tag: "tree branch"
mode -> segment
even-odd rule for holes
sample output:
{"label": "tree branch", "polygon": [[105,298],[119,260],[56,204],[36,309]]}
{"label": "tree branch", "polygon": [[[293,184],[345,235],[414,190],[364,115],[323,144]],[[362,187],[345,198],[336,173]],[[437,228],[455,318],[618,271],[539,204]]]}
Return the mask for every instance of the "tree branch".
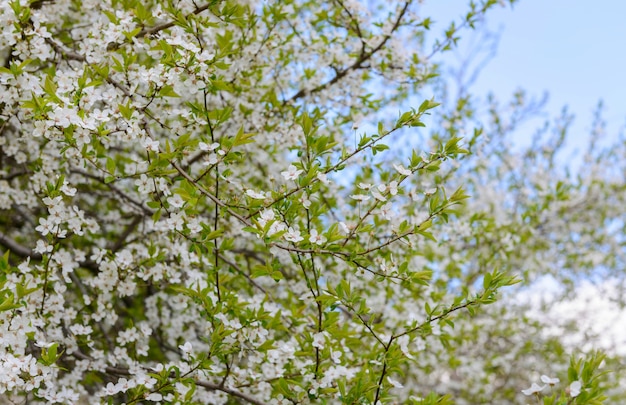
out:
{"label": "tree branch", "polygon": [[337,74],[329,81],[318,86],[311,90],[302,89],[282,104],[287,104],[305,96],[306,95],[316,93],[325,89],[326,88],[331,86],[339,81],[349,73],[354,70],[361,68],[363,64],[373,57],[378,51],[384,47],[391,37],[393,33],[397,30],[412,1],[410,0],[405,2],[403,7],[398,16],[393,26],[388,34],[384,36],[380,43],[369,52],[362,52],[361,54],[353,64],[346,68],[337,72]]}
{"label": "tree branch", "polygon": [[24,258],[29,257],[36,260],[41,260],[42,257],[41,254],[37,253],[26,247],[18,243],[0,231],[0,244],[13,253],[19,256]]}
{"label": "tree branch", "polygon": [[[196,379],[195,384],[212,391],[220,391],[232,396],[242,399],[251,404],[258,405],[266,405],[266,403],[259,400],[250,395],[231,388],[206,381]],[[114,375],[133,376],[133,375],[128,368],[118,367],[106,366],[104,370],[106,374]],[[91,357],[77,350],[70,355],[81,360],[94,361]],[[176,374],[171,374],[169,378],[176,378]]]}

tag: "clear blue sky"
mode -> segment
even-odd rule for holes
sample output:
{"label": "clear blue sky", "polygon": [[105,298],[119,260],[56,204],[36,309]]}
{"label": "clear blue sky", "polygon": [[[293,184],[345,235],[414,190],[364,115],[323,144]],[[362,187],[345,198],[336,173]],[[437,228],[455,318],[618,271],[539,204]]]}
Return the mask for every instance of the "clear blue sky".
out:
{"label": "clear blue sky", "polygon": [[[581,0],[520,0],[513,7],[499,8],[489,13],[486,21],[489,28],[495,30],[502,28],[497,55],[485,68],[472,89],[474,94],[485,94],[492,90],[500,100],[506,100],[518,87],[538,96],[546,90],[549,94],[548,112],[555,116],[565,104],[576,116],[570,146],[575,147],[582,143],[588,135],[592,120],[592,112],[600,98],[605,102],[608,136],[614,137],[626,121],[626,5],[626,1],[614,0],[585,1]],[[432,16],[438,23],[431,29],[439,34],[452,17],[458,17],[467,10],[468,0],[428,0],[422,9],[421,16]]]}

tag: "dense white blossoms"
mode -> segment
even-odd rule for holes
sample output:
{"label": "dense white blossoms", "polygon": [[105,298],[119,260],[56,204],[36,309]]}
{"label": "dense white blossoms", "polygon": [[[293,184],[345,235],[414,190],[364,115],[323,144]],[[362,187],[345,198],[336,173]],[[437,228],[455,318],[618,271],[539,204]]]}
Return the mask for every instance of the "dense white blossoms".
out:
{"label": "dense white blossoms", "polygon": [[[623,172],[624,147],[615,147],[577,181],[556,173],[549,152],[518,154],[508,148],[500,106],[488,106],[493,117],[483,120],[470,97],[450,98],[435,58],[455,43],[465,27],[475,25],[496,2],[476,3],[440,37],[418,2],[357,1],[305,2],[225,0],[215,1],[6,0],[0,3],[0,403],[65,404],[226,404],[407,403],[418,397],[442,403],[450,392],[456,404],[506,403],[549,391],[576,399],[598,394],[598,382],[586,378],[601,368],[600,356],[588,356],[565,371],[566,359],[554,357],[572,348],[546,338],[518,303],[494,304],[503,289],[543,274],[582,276],[587,268],[617,272],[626,261],[620,229],[626,192],[614,172]],[[555,375],[525,389],[529,369],[544,364]],[[522,119],[526,106],[514,104],[512,115]]]}

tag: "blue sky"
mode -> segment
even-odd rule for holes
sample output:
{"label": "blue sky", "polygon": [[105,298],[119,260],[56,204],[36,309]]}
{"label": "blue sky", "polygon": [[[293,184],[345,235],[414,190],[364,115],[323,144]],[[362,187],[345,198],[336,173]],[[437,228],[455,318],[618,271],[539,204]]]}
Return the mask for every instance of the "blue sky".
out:
{"label": "blue sky", "polygon": [[[523,88],[533,95],[539,96],[545,91],[549,92],[548,112],[552,115],[557,115],[565,104],[576,115],[569,147],[580,147],[588,136],[592,121],[592,112],[600,99],[605,103],[608,136],[614,138],[626,121],[626,22],[626,1],[604,0],[593,2],[578,0],[520,0],[513,7],[497,8],[488,14],[486,24],[492,30],[502,30],[497,54],[484,69],[472,88],[472,93],[482,95],[492,90],[500,100],[507,100],[516,89]],[[431,0],[425,2],[420,16],[430,16],[437,22],[431,30],[440,34],[452,17],[458,19],[467,9],[468,0]],[[517,135],[521,143],[533,132]],[[462,37],[470,37],[467,32]]]}
{"label": "blue sky", "polygon": [[[599,100],[604,100],[608,140],[614,140],[626,121],[626,1],[612,0],[585,1],[581,0],[521,0],[512,8],[499,8],[488,14],[486,24],[492,30],[502,30],[497,54],[484,69],[471,90],[473,94],[482,95],[492,92],[501,100],[506,100],[519,87],[539,97],[545,90],[550,94],[546,112],[555,117],[566,104],[576,116],[570,135],[569,151],[582,148],[589,135],[594,110]],[[622,355],[626,354],[626,342],[622,326],[626,319],[626,311],[618,309],[606,294],[621,282],[609,278],[599,288],[583,283],[571,301],[556,303],[551,312],[555,319],[579,321],[580,331],[591,330],[601,336],[599,345],[608,350],[612,348]],[[468,0],[426,0],[420,16],[430,16],[440,23],[433,27],[434,32],[440,33],[452,17],[458,18],[467,8]],[[529,290],[527,299],[531,302],[539,298],[541,294],[552,294],[559,289],[550,278],[544,278]],[[533,132],[533,128],[526,128],[515,135],[521,145]],[[583,334],[568,337],[581,346],[588,340]],[[532,315],[543,320],[545,313],[537,311]]]}

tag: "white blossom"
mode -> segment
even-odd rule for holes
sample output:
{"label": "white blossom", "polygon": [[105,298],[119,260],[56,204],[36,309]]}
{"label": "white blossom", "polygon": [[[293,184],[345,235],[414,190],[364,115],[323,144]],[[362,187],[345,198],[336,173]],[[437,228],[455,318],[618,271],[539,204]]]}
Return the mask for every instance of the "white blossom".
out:
{"label": "white blossom", "polygon": [[173,207],[176,208],[180,208],[184,205],[184,201],[180,195],[178,194],[173,194],[173,195],[167,198],[168,203]]}
{"label": "white blossom", "polygon": [[396,171],[402,175],[406,176],[410,176],[412,173],[411,171],[405,168],[404,167],[402,164],[397,164],[399,165],[394,164],[393,166]]}
{"label": "white blossom", "polygon": [[292,228],[294,227],[289,227],[287,231],[284,235],[283,238],[289,242],[297,243],[305,239],[300,235],[300,234],[299,230]]}
{"label": "white blossom", "polygon": [[309,241],[314,244],[320,245],[320,246],[325,244],[326,243],[327,239],[324,235],[320,234],[318,234],[318,231],[314,229],[313,228],[310,232],[310,234]]}
{"label": "white blossom", "polygon": [[559,383],[561,379],[557,378],[552,378],[546,375],[541,375],[540,380],[545,384],[551,385],[555,385]]}
{"label": "white blossom", "polygon": [[527,396],[529,396],[542,391],[545,387],[545,384],[544,386],[540,386],[536,383],[532,383],[531,387],[527,389],[522,390],[522,393]]}
{"label": "white blossom", "polygon": [[582,388],[582,384],[579,380],[575,380],[577,381],[572,382],[569,387],[569,392],[571,397],[574,398],[580,395]]}
{"label": "white blossom", "polygon": [[366,195],[357,194],[355,195],[351,195],[350,198],[360,201],[366,201],[370,199],[370,197]]}
{"label": "white blossom", "polygon": [[292,164],[293,165],[289,165],[288,169],[286,171],[282,171],[281,174],[285,179],[286,180],[297,180],[298,176],[302,173],[304,172],[304,170],[298,169],[297,168],[297,167]]}
{"label": "white blossom", "polygon": [[258,199],[262,200],[266,198],[266,197],[265,193],[261,192],[258,192],[251,189],[250,189],[246,191],[246,194],[250,197],[254,199]]}

